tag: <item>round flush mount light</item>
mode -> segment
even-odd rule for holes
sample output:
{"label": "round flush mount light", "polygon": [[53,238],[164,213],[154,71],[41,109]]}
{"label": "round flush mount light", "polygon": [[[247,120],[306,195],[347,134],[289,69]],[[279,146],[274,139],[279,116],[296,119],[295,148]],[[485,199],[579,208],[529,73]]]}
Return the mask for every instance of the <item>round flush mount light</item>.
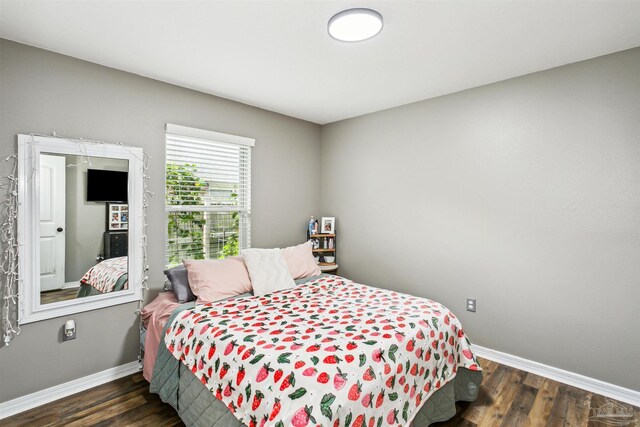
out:
{"label": "round flush mount light", "polygon": [[366,40],[373,37],[379,33],[383,26],[383,20],[381,15],[376,11],[364,8],[352,8],[340,12],[334,15],[328,22],[328,33],[336,40],[347,42],[353,42]]}

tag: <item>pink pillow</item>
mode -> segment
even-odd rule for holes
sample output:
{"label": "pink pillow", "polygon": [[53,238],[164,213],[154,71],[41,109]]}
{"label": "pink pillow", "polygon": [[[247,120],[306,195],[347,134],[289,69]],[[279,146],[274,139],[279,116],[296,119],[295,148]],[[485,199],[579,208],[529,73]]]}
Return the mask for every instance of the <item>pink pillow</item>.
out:
{"label": "pink pillow", "polygon": [[197,298],[196,304],[203,304],[212,302],[249,292],[253,289],[251,283],[243,258],[239,256],[222,259],[210,260],[183,260],[183,263],[187,270],[190,287]]}
{"label": "pink pillow", "polygon": [[283,249],[283,254],[291,276],[295,279],[305,278],[322,274],[312,252],[312,242],[308,241],[308,242],[295,246],[288,247]]}

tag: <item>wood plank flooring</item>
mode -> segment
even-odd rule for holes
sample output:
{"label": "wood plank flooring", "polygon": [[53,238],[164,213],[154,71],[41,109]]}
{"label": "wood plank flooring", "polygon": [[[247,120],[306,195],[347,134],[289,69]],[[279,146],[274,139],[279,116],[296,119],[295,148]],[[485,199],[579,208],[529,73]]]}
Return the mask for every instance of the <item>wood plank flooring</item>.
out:
{"label": "wood plank flooring", "polygon": [[[483,383],[476,401],[469,403],[463,402],[457,404],[457,414],[449,421],[432,425],[439,427],[466,426],[490,427],[494,426],[553,427],[559,426],[576,427],[600,427],[611,426],[640,427],[640,408],[598,395],[567,385],[490,361],[481,359],[480,363],[483,369]],[[607,404],[620,405],[621,411],[630,416],[606,417],[612,412],[604,410]]]}
{"label": "wood plank flooring", "polygon": [[[438,427],[462,426],[467,427],[491,427],[495,426],[512,427],[554,427],[559,426],[582,427],[604,427],[611,426],[640,427],[640,408],[625,404],[535,375],[486,360],[479,360],[484,372],[484,380],[477,400],[470,403],[458,403],[457,414],[449,421],[432,425]],[[157,395],[148,392],[148,382],[138,373],[0,421],[0,426],[14,427],[29,426],[184,426],[171,406],[161,402]],[[619,412],[633,415],[614,418],[605,418],[607,405],[616,405]]]}
{"label": "wood plank flooring", "polygon": [[78,287],[74,288],[70,288],[43,292],[40,293],[40,304],[46,304],[74,299],[75,299],[79,289]]}

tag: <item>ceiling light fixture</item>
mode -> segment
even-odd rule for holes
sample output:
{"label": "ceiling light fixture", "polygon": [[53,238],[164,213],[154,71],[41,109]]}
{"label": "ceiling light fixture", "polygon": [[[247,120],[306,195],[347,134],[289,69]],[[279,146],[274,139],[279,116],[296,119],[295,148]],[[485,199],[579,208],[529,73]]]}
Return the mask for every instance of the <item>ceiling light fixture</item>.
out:
{"label": "ceiling light fixture", "polygon": [[353,42],[366,40],[373,37],[379,33],[383,26],[383,20],[381,15],[376,11],[364,8],[354,8],[342,11],[334,15],[328,22],[328,33],[336,40],[347,42]]}

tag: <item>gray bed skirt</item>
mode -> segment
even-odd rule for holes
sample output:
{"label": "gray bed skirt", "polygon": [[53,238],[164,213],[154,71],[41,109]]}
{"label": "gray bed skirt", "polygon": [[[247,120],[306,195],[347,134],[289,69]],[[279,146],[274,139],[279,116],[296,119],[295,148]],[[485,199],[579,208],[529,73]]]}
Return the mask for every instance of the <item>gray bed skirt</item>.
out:
{"label": "gray bed skirt", "polygon": [[[187,426],[206,427],[239,427],[244,426],[221,401],[216,398],[182,363],[173,364],[172,372],[159,370],[157,378],[155,370],[151,387],[151,391],[159,394],[162,400],[172,405]],[[482,380],[482,372],[469,370],[461,368],[454,379],[433,394],[425,403],[414,419],[412,426],[417,427],[426,427],[433,423],[448,420],[456,414],[455,401],[472,401],[476,399]]]}

